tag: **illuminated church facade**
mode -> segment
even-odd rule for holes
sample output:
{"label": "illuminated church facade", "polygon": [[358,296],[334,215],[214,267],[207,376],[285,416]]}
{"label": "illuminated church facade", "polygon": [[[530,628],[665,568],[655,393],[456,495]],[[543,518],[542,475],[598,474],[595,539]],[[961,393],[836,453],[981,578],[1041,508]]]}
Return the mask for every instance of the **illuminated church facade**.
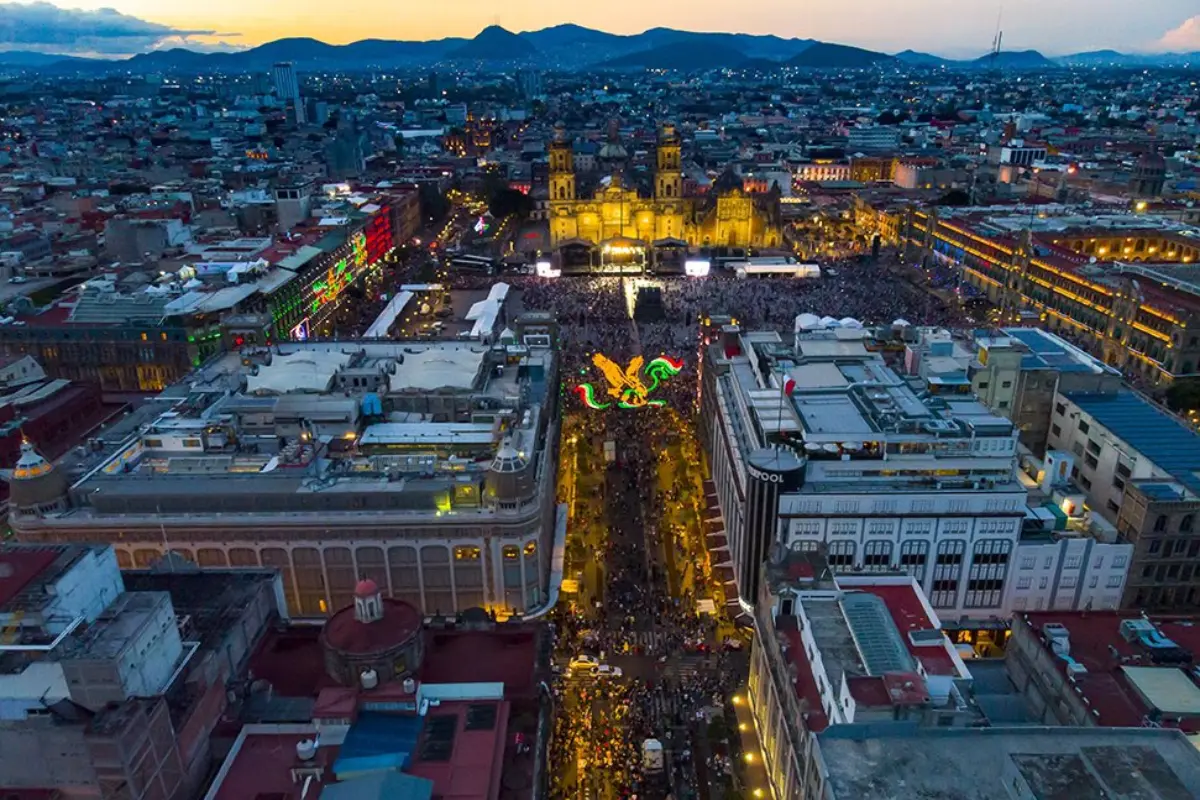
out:
{"label": "illuminated church facade", "polygon": [[722,174],[705,197],[684,197],[680,139],[673,125],[663,125],[658,138],[652,196],[646,197],[627,184],[618,170],[589,197],[578,197],[571,144],[560,131],[549,149],[549,222],[551,247],[569,259],[565,251],[574,249],[576,262],[584,253],[592,266],[627,263],[637,267],[653,259],[655,251],[671,250],[682,252],[704,248],[726,248],[734,250],[779,248],[783,242],[779,192],[747,194],[734,172]]}

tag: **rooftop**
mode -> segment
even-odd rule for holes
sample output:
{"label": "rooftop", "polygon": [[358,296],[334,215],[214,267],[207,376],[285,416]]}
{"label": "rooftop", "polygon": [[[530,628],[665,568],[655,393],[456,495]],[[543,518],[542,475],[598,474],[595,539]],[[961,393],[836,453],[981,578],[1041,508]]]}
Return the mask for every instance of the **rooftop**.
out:
{"label": "rooftop", "polygon": [[[485,346],[451,342],[423,343],[367,342],[290,344],[222,356],[159,396],[149,412],[119,421],[120,434],[99,433],[105,458],[79,467],[84,471],[71,490],[76,502],[62,515],[74,521],[113,513],[150,515],[270,512],[322,508],[328,511],[491,513],[480,491],[496,455],[508,446],[536,469],[542,446],[539,432],[554,356],[550,350],[526,350],[515,360]],[[347,494],[371,496],[361,504]],[[460,398],[449,409],[447,394]]]}
{"label": "rooftop", "polygon": [[[424,683],[443,683],[492,682],[504,684],[506,697],[526,695],[534,692],[538,639],[538,628],[512,623],[503,623],[491,630],[463,630],[426,628],[422,634],[425,638],[425,647],[418,678]],[[322,690],[337,685],[327,674],[319,639],[321,628],[314,626],[295,626],[280,630],[269,631],[251,657],[249,668],[255,676],[270,683],[276,696],[313,698]]]}
{"label": "rooftop", "polygon": [[[1036,635],[1043,636],[1047,625],[1058,625],[1065,629],[1069,645],[1069,657],[1087,671],[1076,671],[1070,677],[1074,688],[1090,706],[1098,724],[1107,727],[1135,727],[1143,725],[1149,719],[1160,720],[1164,726],[1177,727],[1188,733],[1200,733],[1200,682],[1186,670],[1195,654],[1200,653],[1200,626],[1192,619],[1146,619],[1139,615],[1114,612],[1031,612],[1017,617],[1013,624],[1027,624]],[[1152,625],[1159,635],[1140,638],[1121,631],[1124,620]],[[1069,664],[1063,659],[1056,659],[1065,675]]]}
{"label": "rooftop", "polygon": [[1155,464],[1192,492],[1200,492],[1200,435],[1177,419],[1134,392],[1121,391],[1114,394],[1102,395],[1073,393],[1066,396],[1084,412]]}
{"label": "rooftop", "polygon": [[1037,328],[1006,328],[1001,330],[1005,336],[1017,341],[1029,348],[1030,352],[1022,361],[1022,369],[1052,369],[1059,372],[1081,372],[1102,373],[1120,376],[1120,372],[1053,334]]}
{"label": "rooftop", "polygon": [[828,729],[818,737],[831,798],[839,800],[993,800],[1018,796],[1049,800],[1081,800],[1088,797],[1133,800],[1184,800],[1200,796],[1200,753],[1180,732],[1157,729],[1105,730],[1091,728],[1033,727],[940,730],[925,729],[870,736],[857,726],[839,726]]}

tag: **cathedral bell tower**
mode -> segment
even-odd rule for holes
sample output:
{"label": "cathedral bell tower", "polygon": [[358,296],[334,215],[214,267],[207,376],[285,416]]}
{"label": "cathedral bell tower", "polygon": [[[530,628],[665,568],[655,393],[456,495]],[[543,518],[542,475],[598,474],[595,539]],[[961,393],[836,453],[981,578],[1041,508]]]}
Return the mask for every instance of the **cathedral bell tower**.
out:
{"label": "cathedral bell tower", "polygon": [[575,178],[572,147],[562,127],[556,127],[554,139],[550,146],[549,159],[549,177],[550,201],[572,201],[576,199],[575,190]]}
{"label": "cathedral bell tower", "polygon": [[676,199],[682,196],[681,150],[680,139],[673,125],[665,123],[660,132],[657,150],[657,162],[655,180],[655,199]]}

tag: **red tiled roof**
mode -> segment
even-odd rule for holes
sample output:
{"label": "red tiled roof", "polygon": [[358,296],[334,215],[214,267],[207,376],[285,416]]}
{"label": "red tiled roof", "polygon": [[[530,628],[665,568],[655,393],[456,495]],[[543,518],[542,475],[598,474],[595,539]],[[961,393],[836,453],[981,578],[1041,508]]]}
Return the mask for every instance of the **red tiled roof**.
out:
{"label": "red tiled roof", "polygon": [[847,678],[847,685],[850,695],[858,705],[870,707],[890,707],[892,703],[889,693],[882,676],[856,676]]}
{"label": "red tiled roof", "polygon": [[42,572],[53,563],[59,554],[58,550],[49,548],[32,550],[16,550],[0,552],[0,607],[2,607],[14,598]]}
{"label": "red tiled roof", "polygon": [[[316,738],[314,734],[250,734],[246,736],[213,800],[252,800],[257,797],[277,793],[287,797],[299,796],[298,788],[292,781],[291,768],[299,763],[295,746],[302,740]],[[325,775],[330,775],[339,747],[318,747],[314,760],[303,763],[325,767]],[[309,791],[309,797],[317,797],[324,781],[318,781]]]}
{"label": "red tiled roof", "polygon": [[509,703],[500,700],[496,704],[496,718],[494,726],[486,730],[465,730],[466,711],[470,706],[481,704],[461,702],[443,703],[435,710],[438,716],[456,714],[458,718],[451,757],[444,761],[420,761],[420,745],[415,751],[413,760],[406,773],[434,781],[434,795],[449,800],[494,800],[499,794],[501,773],[504,765],[504,751],[509,714]]}
{"label": "red tiled roof", "polygon": [[471,631],[426,631],[426,648],[420,672],[421,681],[436,683],[479,682],[504,682],[506,694],[533,691],[537,647],[534,631],[528,627],[515,630]]}
{"label": "red tiled roof", "polygon": [[409,603],[391,598],[382,598],[384,618],[373,622],[361,622],[355,617],[356,611],[355,606],[347,606],[336,613],[325,624],[322,635],[322,639],[338,651],[353,654],[368,654],[384,652],[400,646],[414,638],[421,631],[422,617],[419,611]]}
{"label": "red tiled roof", "polygon": [[796,622],[795,617],[779,617],[776,621],[777,630],[785,635],[789,644],[787,656],[796,667],[796,676],[795,687],[798,698],[807,704],[808,717],[805,723],[806,727],[813,732],[818,733],[828,727],[829,721],[823,709],[819,690],[809,664]]}
{"label": "red tiled roof", "polygon": [[315,627],[296,627],[280,631],[270,630],[264,637],[249,663],[249,669],[255,678],[269,681],[275,694],[287,697],[314,697],[324,688],[337,685],[326,673],[323,652],[319,644],[320,629]]}
{"label": "red tiled roof", "polygon": [[[1121,621],[1140,615],[1115,612],[1029,612],[1016,618],[1013,624],[1028,624],[1038,636],[1046,623],[1059,623],[1065,627],[1069,636],[1070,658],[1086,667],[1087,672],[1074,675],[1074,688],[1080,692],[1097,715],[1098,724],[1111,727],[1140,726],[1150,708],[1121,671],[1123,666],[1153,666],[1152,662],[1143,647],[1126,641],[1120,632]],[[1152,619],[1163,635],[1194,654],[1200,653],[1200,618],[1177,619]],[[1188,733],[1200,733],[1200,716],[1183,719],[1178,727]],[[1056,659],[1059,668],[1065,672],[1067,662]]]}

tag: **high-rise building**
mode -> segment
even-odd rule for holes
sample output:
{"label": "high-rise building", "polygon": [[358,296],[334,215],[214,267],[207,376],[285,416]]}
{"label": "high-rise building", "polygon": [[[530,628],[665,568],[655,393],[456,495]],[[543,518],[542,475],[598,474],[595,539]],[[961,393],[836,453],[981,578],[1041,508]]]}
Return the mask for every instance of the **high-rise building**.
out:
{"label": "high-rise building", "polygon": [[[1049,478],[1037,492],[1023,488],[1016,475],[1017,431],[1012,421],[995,414],[969,393],[937,394],[942,387],[896,373],[871,349],[864,329],[806,330],[802,314],[794,342],[785,343],[776,332],[745,332],[729,324],[704,353],[701,405],[701,436],[711,464],[713,511],[722,524],[739,603],[747,612],[757,597],[758,569],[775,545],[798,551],[821,550],[834,573],[903,572],[912,576],[950,628],[980,630],[1013,608],[1116,608],[1131,552],[1111,527],[1092,529],[1085,519],[1060,520],[1049,507],[1083,508],[1082,498]],[[1047,559],[1054,570],[1069,570],[1070,590],[1049,597],[1049,583],[1021,570],[1040,568]]]}
{"label": "high-rise building", "polygon": [[278,98],[286,107],[290,107],[293,111],[296,124],[304,124],[306,120],[306,112],[301,96],[298,77],[293,62],[279,62],[273,65],[273,75],[275,91]]}
{"label": "high-rise building", "polygon": [[[258,566],[280,568],[288,604],[303,616],[322,616],[351,605],[359,578],[370,577],[390,596],[431,614],[459,612],[476,607],[524,613],[547,602],[554,537],[559,523],[555,500],[556,358],[545,321],[524,326],[526,351],[521,356],[469,342],[406,343],[374,341],[246,346],[210,362],[176,388],[185,401],[163,405],[163,413],[96,454],[74,480],[30,451],[12,475],[11,521],[21,539],[45,542],[76,540],[112,542],[122,567],[148,566],[170,551],[201,567]],[[340,267],[331,267],[323,291],[337,291]]]}
{"label": "high-rise building", "polygon": [[227,570],[217,574],[189,570],[121,574],[112,547],[73,544],[50,546],[0,546],[0,711],[0,797],[125,797],[135,800],[195,797],[212,768],[209,735],[227,709],[227,681],[238,677],[259,636],[279,618],[280,574],[267,570]]}

